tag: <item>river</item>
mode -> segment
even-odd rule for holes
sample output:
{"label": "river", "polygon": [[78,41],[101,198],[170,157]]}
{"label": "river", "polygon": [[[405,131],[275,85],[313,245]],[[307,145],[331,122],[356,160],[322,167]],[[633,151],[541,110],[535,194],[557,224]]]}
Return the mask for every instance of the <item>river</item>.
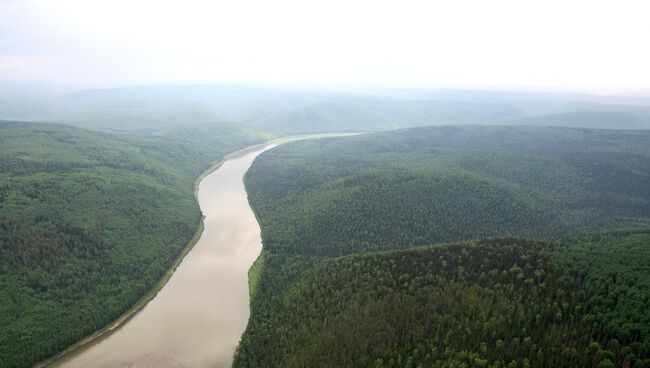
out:
{"label": "river", "polygon": [[110,334],[74,351],[48,366],[69,368],[106,367],[229,367],[232,363],[233,354],[249,318],[248,270],[261,251],[260,228],[249,205],[242,178],[258,154],[274,146],[270,145],[230,157],[216,170],[204,178],[199,185],[198,198],[204,217],[204,231],[192,250],[187,254],[170,279],[154,298],[130,320]]}

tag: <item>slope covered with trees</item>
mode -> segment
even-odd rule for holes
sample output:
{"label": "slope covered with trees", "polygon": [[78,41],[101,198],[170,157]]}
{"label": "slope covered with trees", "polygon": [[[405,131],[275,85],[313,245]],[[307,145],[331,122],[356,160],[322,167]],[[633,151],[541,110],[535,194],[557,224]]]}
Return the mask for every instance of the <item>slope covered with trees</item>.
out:
{"label": "slope covered with trees", "polygon": [[553,128],[501,127],[439,127],[412,129],[361,136],[291,143],[260,155],[245,178],[250,200],[260,222],[265,249],[251,304],[251,318],[235,358],[235,367],[312,367],[366,366],[383,367],[546,367],[551,366],[650,367],[650,270],[647,265],[650,260],[650,133]]}
{"label": "slope covered with trees", "polygon": [[554,238],[568,234],[589,232],[603,228],[646,226],[650,217],[650,133],[635,131],[616,131],[551,128],[502,127],[430,127],[335,139],[298,142],[271,150],[257,158],[247,176],[250,199],[259,216],[266,249],[301,254],[338,254],[498,236],[527,236],[537,238]]}
{"label": "slope covered with trees", "polygon": [[251,307],[252,316],[236,356],[236,366],[245,367],[527,367],[650,367],[650,274],[647,268],[650,239],[648,233],[600,237],[566,245],[507,239],[438,245],[405,250],[336,257],[308,257],[266,253],[264,271]]}
{"label": "slope covered with trees", "polygon": [[0,367],[26,367],[51,356],[112,321],[131,307],[154,286],[185,248],[199,226],[201,213],[193,194],[194,179],[214,161],[235,150],[263,141],[264,137],[235,125],[226,124],[193,126],[160,132],[158,136],[130,136],[105,134],[59,125],[0,121]]}
{"label": "slope covered with trees", "polygon": [[553,114],[522,118],[509,121],[508,124],[516,125],[569,127],[584,128],[598,128],[605,129],[609,128],[618,129],[644,129],[650,127],[650,111],[626,111],[622,109],[624,111],[584,111]]}

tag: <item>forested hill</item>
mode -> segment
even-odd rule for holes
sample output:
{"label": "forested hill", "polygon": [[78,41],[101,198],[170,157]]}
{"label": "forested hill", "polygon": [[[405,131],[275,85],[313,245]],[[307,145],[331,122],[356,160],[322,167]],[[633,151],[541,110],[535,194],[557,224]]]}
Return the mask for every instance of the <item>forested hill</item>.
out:
{"label": "forested hill", "polygon": [[650,113],[646,112],[642,113],[635,111],[581,111],[579,112],[570,112],[544,115],[511,120],[507,124],[514,125],[541,126],[574,127],[577,128],[600,128],[604,129],[614,127],[618,129],[644,129],[650,126]]}
{"label": "forested hill", "polygon": [[226,124],[196,125],[162,131],[156,136],[134,136],[106,134],[60,125],[2,121],[0,129],[0,367],[27,367],[51,356],[114,320],[132,306],[155,285],[181,253],[197,230],[201,219],[201,213],[193,195],[194,179],[214,161],[235,150],[264,141],[264,137],[236,125]]}
{"label": "forested hill", "polygon": [[596,231],[604,228],[643,227],[650,223],[650,132],[526,127],[429,127],[325,140],[298,142],[271,150],[258,158],[246,177],[251,201],[260,218],[266,250],[306,254],[338,254],[498,236],[527,236],[537,238],[557,238],[570,234]]}
{"label": "forested hill", "polygon": [[552,128],[463,126],[424,128],[288,144],[261,154],[245,176],[249,198],[261,224],[264,252],[256,266],[250,320],[235,357],[235,367],[552,367],[650,367],[650,180],[650,134],[646,132]]}
{"label": "forested hill", "polygon": [[377,368],[458,367],[524,368],[531,367],[650,367],[650,271],[647,266],[650,255],[650,235],[641,233],[615,237],[605,236],[563,245],[515,239],[488,240],[340,257],[310,257],[265,253],[263,270],[251,306],[251,317],[235,358],[235,367],[373,367]]}

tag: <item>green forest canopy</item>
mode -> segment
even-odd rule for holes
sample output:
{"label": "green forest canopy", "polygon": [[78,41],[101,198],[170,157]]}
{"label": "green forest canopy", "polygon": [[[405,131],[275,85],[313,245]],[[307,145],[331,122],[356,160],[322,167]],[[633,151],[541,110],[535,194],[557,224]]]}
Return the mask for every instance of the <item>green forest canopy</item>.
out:
{"label": "green forest canopy", "polygon": [[255,161],[246,178],[250,199],[260,219],[266,250],[273,251],[280,248],[286,253],[313,254],[343,254],[368,250],[391,249],[416,245],[500,236],[524,236],[536,238],[556,238],[571,234],[590,232],[608,228],[636,228],[650,225],[650,132],[526,127],[476,127],[427,127],[350,137],[298,142],[279,147],[263,154]]}
{"label": "green forest canopy", "polygon": [[472,126],[421,128],[359,136],[292,143],[264,153],[254,163],[246,178],[250,201],[261,223],[265,258],[253,294],[251,319],[236,355],[235,366],[309,367],[369,366],[382,367],[447,367],[650,366],[650,231],[650,134],[643,132],[606,131],[581,129]]}
{"label": "green forest canopy", "polygon": [[238,149],[264,141],[265,137],[232,124],[197,125],[160,132],[157,136],[112,135],[59,125],[16,122],[0,122],[0,327],[0,367],[28,367],[55,354],[113,321],[132,306],[156,284],[187,245],[199,226],[201,213],[193,194],[194,179],[213,162]]}

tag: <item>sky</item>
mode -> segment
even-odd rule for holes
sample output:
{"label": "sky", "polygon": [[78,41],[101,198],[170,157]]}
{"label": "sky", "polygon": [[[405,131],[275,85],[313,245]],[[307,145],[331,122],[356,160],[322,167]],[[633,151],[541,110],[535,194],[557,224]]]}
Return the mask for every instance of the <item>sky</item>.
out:
{"label": "sky", "polygon": [[74,83],[89,86],[113,86],[130,84],[181,83],[244,83],[329,86],[494,88],[558,89],[593,92],[650,90],[650,2],[645,0],[549,0],[537,1],[515,0],[392,1],[376,0],[242,0],[220,1],[186,0],[180,1],[150,0],[0,0],[0,82]]}

